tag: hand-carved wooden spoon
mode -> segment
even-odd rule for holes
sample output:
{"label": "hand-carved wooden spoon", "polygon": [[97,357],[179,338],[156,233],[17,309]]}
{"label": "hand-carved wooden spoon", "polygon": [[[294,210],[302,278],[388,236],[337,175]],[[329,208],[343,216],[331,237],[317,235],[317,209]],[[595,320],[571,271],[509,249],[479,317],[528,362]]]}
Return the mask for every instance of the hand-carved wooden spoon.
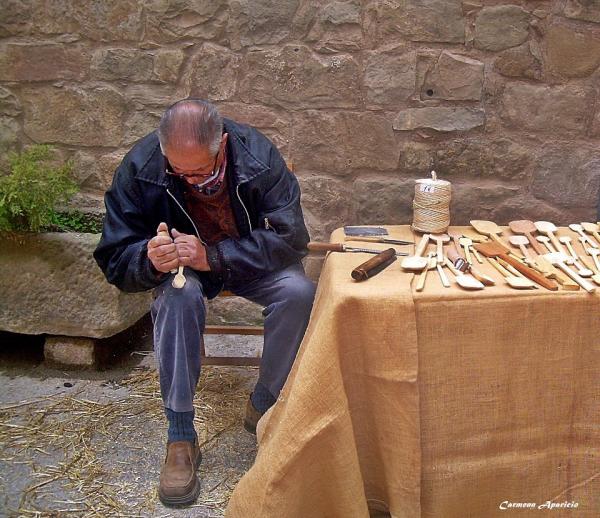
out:
{"label": "hand-carved wooden spoon", "polygon": [[509,223],[509,227],[511,231],[515,234],[521,234],[527,237],[527,238],[538,255],[541,255],[547,252],[543,248],[535,239],[533,235],[537,230],[534,223],[528,220],[517,220]]}
{"label": "hand-carved wooden spoon", "polygon": [[566,265],[564,261],[566,256],[559,252],[546,254],[544,257],[550,261],[553,265],[559,268],[576,282],[584,289],[590,293],[593,293],[595,290],[595,286],[594,286],[586,280],[581,277],[574,271]]}
{"label": "hand-carved wooden spoon", "polygon": [[526,246],[531,243],[528,238],[524,235],[516,235],[508,237],[511,244],[518,247],[525,258],[525,262],[531,266],[533,265],[533,260],[528,251]]}
{"label": "hand-carved wooden spoon", "polygon": [[437,264],[443,264],[444,260],[443,247],[444,243],[448,243],[450,240],[450,235],[443,233],[441,234],[430,234],[430,239],[436,243],[437,247],[437,253],[436,251],[437,259]]}
{"label": "hand-carved wooden spoon", "polygon": [[581,224],[570,224],[569,227],[572,230],[576,232],[580,235],[580,240],[582,244],[586,243],[593,248],[600,249],[600,245],[599,245],[585,233],[583,228]]}
{"label": "hand-carved wooden spoon", "polygon": [[548,236],[556,250],[566,255],[568,255],[566,251],[562,246],[554,233],[558,230],[556,226],[552,223],[547,221],[538,221],[534,223],[534,224],[539,232]]}
{"label": "hand-carved wooden spoon", "polygon": [[488,257],[489,263],[500,272],[509,286],[516,289],[526,289],[535,288],[536,286],[532,281],[524,277],[515,275],[509,271],[502,265],[499,263],[499,259],[495,257]]}
{"label": "hand-carved wooden spoon", "polygon": [[558,289],[558,285],[552,281],[548,280],[544,276],[515,259],[507,254],[505,248],[495,243],[481,243],[473,246],[482,254],[487,257],[500,257],[529,279],[548,289],[553,291]]}
{"label": "hand-carved wooden spoon", "polygon": [[599,235],[600,227],[596,224],[594,223],[582,222],[581,225],[582,226],[584,231],[594,236],[594,237],[600,244],[600,233]]}
{"label": "hand-carved wooden spoon", "polygon": [[406,270],[422,270],[427,267],[428,263],[428,259],[423,257],[422,256],[426,248],[430,238],[428,234],[424,234],[422,237],[415,250],[415,255],[404,258],[401,264],[401,267]]}
{"label": "hand-carved wooden spoon", "polygon": [[536,257],[535,261],[537,269],[547,278],[556,280],[560,284],[562,289],[569,291],[578,291],[581,287],[560,270],[556,268],[546,259],[545,255],[541,255]]}
{"label": "hand-carved wooden spoon", "polygon": [[[178,269],[171,270],[171,273],[176,273],[172,280],[172,286],[177,289],[182,289],[186,283],[186,279],[183,273],[184,267],[179,265]],[[166,237],[170,237],[169,232],[165,230],[162,230],[157,233],[157,235]]]}
{"label": "hand-carved wooden spoon", "polygon": [[502,232],[502,229],[495,223],[490,221],[480,220],[471,220],[470,223],[476,231],[483,235],[490,237],[494,241],[506,251],[511,252],[513,251],[501,240],[499,236]]}
{"label": "hand-carved wooden spoon", "polygon": [[[446,259],[445,264],[448,268],[454,275],[456,279],[456,283],[462,288],[466,290],[481,290],[484,288],[483,284],[473,277],[464,273],[455,266],[450,259],[452,252],[449,251]],[[465,260],[461,257],[457,255],[457,259],[462,262],[463,266],[467,264]]]}
{"label": "hand-carved wooden spoon", "polygon": [[588,252],[593,258],[594,265],[596,269],[596,273],[592,276],[592,280],[597,284],[600,285],[600,261],[598,257],[600,254],[600,250],[593,248],[589,248]]}
{"label": "hand-carved wooden spoon", "polygon": [[593,271],[586,267],[572,246],[571,242],[571,238],[568,236],[561,236],[559,239],[560,242],[565,245],[568,250],[570,255],[573,260],[573,263],[578,270],[578,274],[582,277],[593,277]]}

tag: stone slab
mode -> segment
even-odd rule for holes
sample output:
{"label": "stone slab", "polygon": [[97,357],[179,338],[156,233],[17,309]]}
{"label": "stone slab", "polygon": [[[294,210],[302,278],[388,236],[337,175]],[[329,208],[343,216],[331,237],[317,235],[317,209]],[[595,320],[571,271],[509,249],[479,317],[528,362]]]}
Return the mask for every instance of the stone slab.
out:
{"label": "stone slab", "polygon": [[0,237],[0,294],[0,330],[28,334],[44,334],[99,338],[109,337],[129,327],[150,310],[151,292],[132,294],[122,292],[107,282],[92,256],[99,239],[99,235],[74,233],[47,233],[43,234],[22,234],[14,238]]}

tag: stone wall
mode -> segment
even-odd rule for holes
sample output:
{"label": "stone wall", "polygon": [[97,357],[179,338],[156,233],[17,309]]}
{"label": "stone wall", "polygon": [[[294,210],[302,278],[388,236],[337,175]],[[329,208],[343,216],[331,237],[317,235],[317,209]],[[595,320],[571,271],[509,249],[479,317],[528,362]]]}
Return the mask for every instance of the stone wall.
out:
{"label": "stone wall", "polygon": [[166,105],[189,95],[213,99],[227,116],[255,125],[277,143],[299,177],[303,190],[303,204],[313,239],[326,239],[332,229],[343,224],[406,223],[412,220],[413,182],[433,168],[454,184],[453,223],[464,224],[471,218],[492,219],[502,224],[514,218],[550,219],[558,224],[595,219],[600,186],[600,0],[363,0],[335,1],[293,0],[127,0],[108,2],[88,0],[4,0],[0,22],[0,153],[33,142],[54,142],[64,157],[73,157],[82,192],[77,201],[80,206],[100,207],[101,195],[121,157],[137,139],[153,129]]}

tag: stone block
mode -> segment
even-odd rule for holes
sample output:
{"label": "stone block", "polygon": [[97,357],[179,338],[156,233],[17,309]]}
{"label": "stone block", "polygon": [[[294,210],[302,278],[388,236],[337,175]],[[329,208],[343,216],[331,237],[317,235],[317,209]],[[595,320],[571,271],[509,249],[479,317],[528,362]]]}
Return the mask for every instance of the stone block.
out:
{"label": "stone block", "polygon": [[531,174],[532,154],[529,148],[517,142],[506,138],[495,139],[478,137],[466,139],[456,139],[439,144],[435,153],[435,169],[440,176],[451,181],[456,181],[462,179],[471,181],[475,179],[490,179],[496,181],[521,181]]}
{"label": "stone block", "polygon": [[413,215],[412,202],[414,195],[414,179],[381,178],[365,176],[356,180],[352,186],[352,203],[355,214],[355,220],[365,225],[381,225],[385,224],[392,225],[411,224]]}
{"label": "stone block", "polygon": [[295,132],[293,154],[294,158],[303,169],[315,171],[325,171],[337,174],[348,175],[355,170],[363,170],[376,171],[393,170],[397,167],[399,155],[391,122],[384,116],[370,113],[352,112],[329,112],[309,110],[294,118]]}
{"label": "stone block", "polygon": [[[514,185],[490,184],[480,184],[473,181],[468,183],[453,183],[452,198],[450,209],[451,225],[468,225],[470,220],[475,219],[479,219],[496,221],[499,224],[508,224],[506,220],[497,219],[497,215],[498,211],[506,201],[511,200],[520,193],[521,187]],[[519,218],[522,216],[517,212],[512,214],[519,214]]]}
{"label": "stone block", "polygon": [[591,101],[589,92],[575,85],[551,86],[511,83],[506,86],[501,101],[502,105],[501,115],[507,126],[543,133],[554,133],[558,131],[568,132],[574,134],[584,134],[587,115]]}
{"label": "stone block", "polygon": [[591,75],[600,65],[600,28],[595,32],[581,28],[575,29],[569,26],[561,25],[552,25],[545,35],[545,42],[548,65],[553,72],[563,77],[583,77]]}
{"label": "stone block", "polygon": [[531,42],[523,45],[503,51],[494,61],[494,69],[503,76],[509,77],[539,80],[542,75],[542,67],[540,57],[533,50]]}
{"label": "stone block", "polygon": [[530,190],[535,197],[561,207],[578,207],[588,209],[590,217],[594,214],[600,199],[600,149],[591,147],[585,147],[579,144],[573,143],[558,144],[552,143],[542,147],[538,154]]}
{"label": "stone block", "polygon": [[299,45],[287,45],[280,49],[253,51],[247,54],[243,72],[244,78],[240,90],[242,100],[249,103],[259,103],[267,105],[277,105],[294,109],[301,107],[310,108],[351,108],[357,106],[360,100],[359,77],[358,66],[354,58],[348,55],[323,56],[312,52],[308,47]]}
{"label": "stone block", "polygon": [[7,167],[6,154],[9,151],[16,151],[17,143],[19,142],[20,128],[18,121],[15,118],[7,116],[0,116],[0,163],[3,167]]}
{"label": "stone block", "polygon": [[241,123],[250,125],[258,129],[270,139],[273,141],[288,163],[288,166],[293,166],[289,151],[291,127],[291,120],[288,114],[284,111],[271,109],[261,105],[250,105],[242,103],[228,103],[216,103],[222,115]]}
{"label": "stone block", "polygon": [[149,133],[157,129],[164,109],[148,108],[143,109],[130,112],[124,124],[122,146],[130,146]]}
{"label": "stone block", "polygon": [[416,52],[407,52],[402,48],[392,48],[378,51],[366,52],[364,62],[364,82],[367,102],[372,105],[396,105],[411,98],[415,91],[416,69]]}
{"label": "stone block", "polygon": [[2,3],[2,14],[0,17],[0,37],[3,38],[15,35],[26,34],[31,30],[32,24],[32,3],[27,0],[4,0]]}
{"label": "stone block", "polygon": [[92,59],[92,72],[95,78],[109,81],[120,80],[126,80],[130,82],[152,82],[175,83],[178,78],[178,73],[184,58],[182,50],[165,50],[149,51],[127,48],[104,48],[95,52]]}
{"label": "stone block", "polygon": [[401,39],[412,41],[433,42],[463,43],[465,38],[465,21],[460,0],[397,0],[383,1],[377,0],[368,4],[365,10],[364,28],[372,47]]}
{"label": "stone block", "polygon": [[123,133],[123,116],[125,109],[124,99],[114,88],[106,86],[83,88],[76,86],[42,86],[37,88],[29,87],[23,89],[24,119],[24,126],[26,134],[35,141],[90,146],[119,146]]}
{"label": "stone block", "polygon": [[0,236],[0,291],[3,295],[0,299],[0,330],[26,334],[43,334],[97,338],[109,337],[129,327],[149,311],[151,300],[150,292],[132,294],[119,291],[116,287],[108,284],[93,258],[92,254],[99,240],[99,235],[71,233],[48,233],[44,234],[22,234],[15,237]]}
{"label": "stone block", "polygon": [[484,76],[484,62],[473,59],[444,50],[440,53],[438,58],[429,68],[425,74],[424,81],[420,88],[420,99],[467,100],[474,100],[478,101],[481,99]]}
{"label": "stone block", "polygon": [[300,4],[300,0],[280,0],[276,2],[269,0],[231,0],[229,4],[229,18],[226,30],[232,49],[236,50],[250,45],[271,44],[281,43],[289,36],[293,29],[295,16]]}
{"label": "stone block", "polygon": [[163,1],[145,2],[144,7],[147,13],[145,24],[144,41],[151,45],[157,45],[175,42],[190,38],[198,38],[204,40],[210,40],[222,37],[229,17],[228,2],[224,0],[204,0],[200,2],[193,0]]}
{"label": "stone block", "polygon": [[22,111],[22,107],[20,102],[16,95],[13,92],[6,88],[0,87],[0,115],[5,115],[11,117],[15,117],[19,115]]}
{"label": "stone block", "polygon": [[240,56],[226,48],[207,43],[192,57],[186,82],[189,86],[191,96],[199,98],[209,99],[214,102],[231,99],[235,95],[237,88],[237,81],[241,60]]}
{"label": "stone block", "polygon": [[63,366],[76,367],[91,367],[95,365],[96,361],[95,346],[96,348],[96,340],[90,338],[86,338],[67,336],[48,336],[45,341],[44,346],[44,356],[46,361]]}
{"label": "stone block", "polygon": [[56,44],[15,44],[11,43],[0,46],[0,69],[2,69],[2,81],[47,81],[65,79],[80,81],[88,75],[89,61],[87,50],[80,46]]}
{"label": "stone block", "polygon": [[307,36],[306,41],[314,42],[314,48],[321,52],[352,51],[360,50],[362,47],[361,4],[355,0],[345,2],[337,1],[326,3],[320,7],[316,19]]}
{"label": "stone block", "polygon": [[600,3],[596,0],[566,0],[563,9],[564,16],[568,18],[591,22],[600,23]]}
{"label": "stone block", "polygon": [[484,125],[485,121],[485,114],[483,109],[479,108],[453,107],[425,107],[421,108],[412,108],[404,110],[399,113],[394,121],[393,126],[394,130],[406,131],[429,128],[440,132],[463,131],[467,131]]}
{"label": "stone block", "polygon": [[351,189],[346,181],[325,176],[303,174],[299,178],[302,194],[302,207],[311,238],[318,241],[328,240],[330,233],[336,228],[344,225],[348,221],[350,206],[348,201],[351,196]]}
{"label": "stone block", "polygon": [[87,192],[104,193],[109,187],[116,169],[125,155],[126,150],[108,153],[96,152],[78,151],[73,155],[74,169],[74,176],[82,191]]}
{"label": "stone block", "polygon": [[265,323],[262,313],[263,308],[259,305],[240,297],[217,297],[208,303],[207,325],[234,325],[261,326]]}
{"label": "stone block", "polygon": [[[142,11],[144,3],[138,0],[121,0],[117,2],[99,2],[95,0],[78,0],[68,2],[68,12],[78,27],[78,33],[85,38],[97,41],[113,41],[117,40],[138,41],[142,33]],[[59,25],[64,24],[64,20],[59,12],[55,23]]]}
{"label": "stone block", "polygon": [[498,5],[496,6],[484,7],[479,13],[476,19],[474,41],[475,47],[484,50],[497,51],[520,45],[527,40],[529,33],[529,14],[519,6],[515,5]]}

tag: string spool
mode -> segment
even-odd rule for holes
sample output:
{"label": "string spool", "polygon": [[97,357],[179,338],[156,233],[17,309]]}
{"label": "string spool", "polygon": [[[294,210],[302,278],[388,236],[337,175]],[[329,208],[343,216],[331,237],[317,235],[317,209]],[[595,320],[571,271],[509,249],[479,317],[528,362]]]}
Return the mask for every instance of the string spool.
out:
{"label": "string spool", "polygon": [[413,201],[413,219],[412,228],[416,231],[426,233],[442,233],[446,231],[450,224],[450,216],[451,186],[450,182],[438,179],[435,171],[431,171],[431,178],[421,179],[417,179],[415,185],[415,195]]}

